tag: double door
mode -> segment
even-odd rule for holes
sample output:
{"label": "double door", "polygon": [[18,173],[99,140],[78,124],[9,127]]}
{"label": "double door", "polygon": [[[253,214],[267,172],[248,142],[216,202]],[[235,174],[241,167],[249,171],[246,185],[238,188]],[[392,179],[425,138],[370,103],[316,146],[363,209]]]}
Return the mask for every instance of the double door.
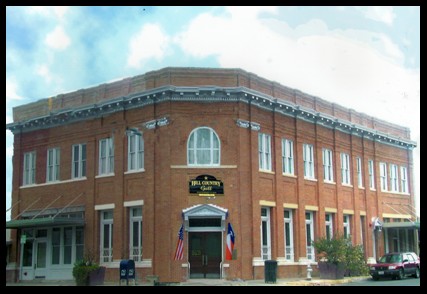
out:
{"label": "double door", "polygon": [[221,252],[222,252],[221,232],[189,232],[189,251],[190,273],[190,278],[205,278],[220,279],[220,264],[222,260]]}

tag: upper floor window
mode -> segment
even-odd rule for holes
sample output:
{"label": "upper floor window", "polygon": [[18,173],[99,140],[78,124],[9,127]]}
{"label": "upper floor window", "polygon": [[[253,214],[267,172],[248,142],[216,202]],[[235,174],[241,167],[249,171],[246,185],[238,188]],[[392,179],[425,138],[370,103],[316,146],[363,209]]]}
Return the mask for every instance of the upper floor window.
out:
{"label": "upper floor window", "polygon": [[309,144],[303,144],[303,151],[304,171],[304,177],[309,179],[313,179],[315,178],[314,173],[314,156],[313,145]]}
{"label": "upper floor window", "polygon": [[99,175],[105,174],[109,174],[114,172],[114,145],[113,138],[107,138],[105,139],[101,139],[99,142]]}
{"label": "upper floor window", "polygon": [[294,173],[294,165],[293,146],[293,141],[287,139],[283,139],[282,142],[282,153],[283,169],[283,173],[293,175]]}
{"label": "upper floor window", "polygon": [[363,187],[363,183],[362,170],[362,161],[360,157],[356,157],[357,170],[358,182],[358,187]]}
{"label": "upper floor window", "polygon": [[371,189],[375,189],[375,185],[374,170],[374,165],[373,160],[368,160],[368,165],[369,179],[370,187]]}
{"label": "upper floor window", "polygon": [[35,176],[36,164],[35,166],[36,160],[36,154],[33,150],[33,152],[24,153],[24,166],[23,181],[23,185],[28,185],[35,184]]}
{"label": "upper floor window", "polygon": [[409,193],[408,189],[407,172],[407,168],[402,166],[400,167],[400,171],[401,185],[402,193]]}
{"label": "upper floor window", "polygon": [[261,133],[258,134],[259,142],[259,169],[262,170],[270,171],[272,170],[271,159],[271,136],[267,134]]}
{"label": "upper floor window", "polygon": [[187,155],[188,165],[200,165],[205,166],[220,165],[220,141],[217,135],[213,129],[206,127],[201,127],[192,131],[189,137],[187,148]]}
{"label": "upper floor window", "polygon": [[323,149],[323,162],[324,176],[324,180],[329,182],[333,182],[333,168],[332,151],[329,149]]}
{"label": "upper floor window", "polygon": [[341,164],[342,180],[342,184],[346,184],[349,185],[351,184],[350,177],[350,164],[349,155],[345,153],[341,153]]}
{"label": "upper floor window", "polygon": [[86,144],[77,144],[72,146],[72,178],[78,178],[85,177],[86,175]]}
{"label": "upper floor window", "polygon": [[399,190],[398,183],[398,166],[394,164],[390,164],[390,177],[391,187],[391,191],[396,192],[400,191]]}
{"label": "upper floor window", "polygon": [[380,172],[380,178],[381,190],[383,191],[387,191],[387,168],[386,163],[379,162]]}
{"label": "upper floor window", "polygon": [[47,154],[47,169],[46,182],[50,182],[57,181],[59,180],[59,176],[60,156],[60,149],[58,148],[51,148],[53,149],[48,149]]}
{"label": "upper floor window", "polygon": [[144,168],[144,141],[141,133],[133,133],[128,135],[128,171],[137,170],[143,170]]}

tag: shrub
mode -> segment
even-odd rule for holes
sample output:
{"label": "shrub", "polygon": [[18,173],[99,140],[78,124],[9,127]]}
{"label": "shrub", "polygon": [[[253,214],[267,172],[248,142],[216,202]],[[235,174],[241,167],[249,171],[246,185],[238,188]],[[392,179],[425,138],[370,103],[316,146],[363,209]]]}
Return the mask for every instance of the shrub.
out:
{"label": "shrub", "polygon": [[356,245],[352,246],[350,242],[350,246],[347,246],[346,255],[346,266],[347,270],[346,275],[351,276],[364,276],[369,274],[369,269],[365,261],[365,258],[362,245]]}
{"label": "shrub", "polygon": [[83,259],[75,262],[72,273],[75,280],[77,286],[82,286],[89,285],[89,274],[93,271],[97,270],[101,267],[96,263],[94,261],[93,254],[89,253],[87,253]]}

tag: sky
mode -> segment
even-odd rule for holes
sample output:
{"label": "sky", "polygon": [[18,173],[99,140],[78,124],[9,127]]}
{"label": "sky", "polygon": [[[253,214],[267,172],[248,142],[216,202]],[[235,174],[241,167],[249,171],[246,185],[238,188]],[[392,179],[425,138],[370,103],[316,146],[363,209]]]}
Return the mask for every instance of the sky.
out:
{"label": "sky", "polygon": [[[417,143],[414,153],[414,183],[417,211],[419,217],[420,169],[420,8],[415,6],[407,7],[357,7],[351,6],[305,7],[166,7],[144,6],[122,7],[6,7],[6,124],[13,122],[12,108],[41,99],[171,66],[190,67],[239,68],[284,85],[378,118],[410,128],[412,140]],[[6,209],[11,206],[13,134],[6,129]],[[6,220],[11,218],[6,212]]]}

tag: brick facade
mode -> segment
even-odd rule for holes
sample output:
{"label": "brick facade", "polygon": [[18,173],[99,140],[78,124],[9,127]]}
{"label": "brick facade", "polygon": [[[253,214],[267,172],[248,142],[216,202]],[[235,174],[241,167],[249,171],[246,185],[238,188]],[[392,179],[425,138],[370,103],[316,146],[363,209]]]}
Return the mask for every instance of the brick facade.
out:
{"label": "brick facade", "polygon": [[[182,281],[187,279],[188,233],[184,238],[184,257],[182,261],[173,260],[183,210],[198,204],[213,204],[228,210],[227,222],[231,222],[236,234],[235,247],[237,254],[237,260],[225,260],[226,230],[222,235],[223,263],[230,265],[221,268],[223,278],[263,279],[263,265],[256,265],[256,259],[261,257],[261,207],[270,207],[271,241],[271,258],[279,261],[278,275],[282,277],[305,276],[306,242],[305,212],[314,211],[314,237],[325,235],[325,212],[334,211],[333,224],[334,230],[343,231],[343,214],[351,215],[351,235],[354,243],[362,243],[361,230],[363,225],[363,241],[366,257],[374,256],[371,219],[385,214],[398,214],[390,207],[410,205],[414,207],[412,153],[409,130],[283,86],[238,69],[167,68],[124,80],[43,100],[14,109],[14,124],[9,127],[14,133],[13,181],[12,204],[21,201],[12,209],[12,220],[40,197],[30,210],[42,210],[59,196],[64,195],[50,207],[63,208],[78,195],[84,193],[71,206],[84,206],[84,219],[85,249],[91,249],[99,259],[100,253],[100,212],[94,208],[98,205],[114,204],[113,259],[116,263],[107,265],[107,280],[118,280],[118,261],[129,257],[129,211],[124,202],[143,200],[143,260],[150,260],[152,264],[137,267],[137,276],[158,275],[161,281]],[[254,101],[264,99],[262,95],[248,100],[226,101],[210,100],[210,88],[226,93],[228,87],[254,90],[262,94],[322,113],[353,126],[353,130],[346,131],[308,120],[301,111],[289,116]],[[66,110],[95,106],[118,97],[130,97],[142,93],[157,93],[145,106],[119,110],[89,118],[26,130],[24,122]],[[187,146],[190,133],[198,127],[208,127],[214,130],[220,141],[220,166],[190,167],[187,163]],[[408,171],[409,193],[381,192],[379,162],[406,167]],[[128,172],[128,151],[127,128],[136,128],[141,131],[144,141],[144,172]],[[224,183],[224,194],[212,198],[189,194],[188,181],[204,174],[212,175]],[[99,140],[108,137],[114,139],[114,175],[98,176]],[[72,144],[87,143],[86,179],[71,180],[72,160]],[[294,262],[285,262],[284,211],[286,207],[293,207]],[[46,164],[47,148],[60,147],[60,182],[46,184]],[[259,171],[258,133],[271,135],[272,172]],[[31,150],[36,152],[36,185],[23,186],[23,155]],[[282,174],[282,141],[285,137],[294,143],[294,176]],[[314,145],[315,180],[304,180],[303,144]],[[323,181],[322,148],[332,149],[334,184]],[[350,154],[351,185],[341,185],[341,152]],[[205,92],[191,102],[176,99],[186,87],[198,87]],[[392,145],[378,139],[356,133],[355,125],[370,131],[383,133],[387,139],[394,140]],[[171,99],[161,100],[162,92],[155,92],[160,87],[170,85],[182,88],[172,93]],[[357,186],[356,156],[362,159],[363,189]],[[374,160],[375,190],[369,189],[368,160]],[[168,124],[148,129],[145,123],[167,117]],[[260,130],[237,126],[236,120],[259,123]],[[16,242],[11,253],[11,259],[19,263]],[[378,255],[384,251],[384,243],[380,237],[377,246]],[[13,230],[12,238],[19,241],[19,230]],[[398,146],[396,138],[408,145]]]}

